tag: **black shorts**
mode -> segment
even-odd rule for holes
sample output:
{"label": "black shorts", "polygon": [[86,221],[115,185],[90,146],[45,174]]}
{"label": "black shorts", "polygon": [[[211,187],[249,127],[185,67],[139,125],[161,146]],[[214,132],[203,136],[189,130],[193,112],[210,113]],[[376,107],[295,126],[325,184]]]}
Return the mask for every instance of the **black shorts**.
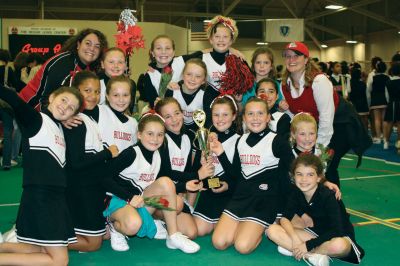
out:
{"label": "black shorts", "polygon": [[197,203],[193,213],[193,216],[200,218],[209,223],[217,223],[222,213],[232,197],[232,193],[215,193],[210,190],[206,190],[201,192]]}
{"label": "black shorts", "polygon": [[63,187],[45,186],[26,186],[23,190],[17,217],[16,226],[17,240],[19,242],[42,246],[66,246],[77,241],[70,216],[65,197],[65,190]]}
{"label": "black shorts", "polygon": [[355,240],[353,240],[349,237],[346,236],[345,238],[346,238],[351,242],[352,248],[350,252],[347,256],[342,258],[337,258],[340,260],[354,264],[360,264],[363,257],[364,257],[365,253],[365,252],[362,247],[357,244]]}
{"label": "black shorts", "polygon": [[106,221],[103,215],[104,207],[104,202],[106,195],[103,187],[99,185],[97,186],[89,186],[71,187],[67,188],[67,201],[72,220],[74,227],[75,233],[79,235],[92,236],[100,236],[104,235],[106,231],[105,226]]}

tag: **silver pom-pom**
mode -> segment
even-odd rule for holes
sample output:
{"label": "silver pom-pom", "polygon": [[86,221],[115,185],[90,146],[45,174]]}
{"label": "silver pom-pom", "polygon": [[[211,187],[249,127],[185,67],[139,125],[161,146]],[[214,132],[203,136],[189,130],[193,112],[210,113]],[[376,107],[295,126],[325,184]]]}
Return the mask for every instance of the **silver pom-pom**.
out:
{"label": "silver pom-pom", "polygon": [[129,26],[135,26],[138,21],[136,17],[132,14],[137,11],[136,10],[132,10],[127,8],[122,11],[120,15],[119,21],[122,21],[124,24],[126,30],[128,27]]}

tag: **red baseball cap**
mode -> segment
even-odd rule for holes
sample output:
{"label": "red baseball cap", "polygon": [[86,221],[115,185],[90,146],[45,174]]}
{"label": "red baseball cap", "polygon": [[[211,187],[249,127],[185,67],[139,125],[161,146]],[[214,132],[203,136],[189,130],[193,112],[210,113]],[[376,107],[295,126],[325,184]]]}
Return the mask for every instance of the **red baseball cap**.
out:
{"label": "red baseball cap", "polygon": [[285,47],[285,51],[288,50],[290,50],[301,53],[302,54],[307,57],[309,57],[309,52],[308,48],[304,43],[300,42],[290,42],[292,43],[288,43]]}

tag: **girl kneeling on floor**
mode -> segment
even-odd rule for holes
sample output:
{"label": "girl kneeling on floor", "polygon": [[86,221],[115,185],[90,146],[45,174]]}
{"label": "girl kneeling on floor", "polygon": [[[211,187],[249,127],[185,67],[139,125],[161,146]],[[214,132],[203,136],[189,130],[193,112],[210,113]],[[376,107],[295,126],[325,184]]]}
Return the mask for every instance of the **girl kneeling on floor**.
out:
{"label": "girl kneeling on floor", "polygon": [[139,143],[131,149],[134,154],[134,159],[132,164],[121,172],[115,181],[119,186],[119,191],[109,191],[114,193],[104,214],[104,215],[109,218],[111,227],[110,230],[113,249],[119,251],[125,251],[129,249],[124,235],[155,238],[157,229],[151,216],[157,209],[148,206],[144,207],[144,197],[161,196],[169,202],[169,207],[175,210],[161,210],[165,222],[167,227],[168,234],[166,242],[167,247],[171,249],[180,249],[186,253],[196,253],[201,247],[178,231],[177,222],[177,210],[182,208],[182,202],[177,202],[177,197],[174,183],[169,177],[163,176],[160,171],[161,165],[161,157],[158,150],[163,143],[165,134],[165,128],[163,119],[159,115],[150,113],[144,115],[141,119],[138,126],[138,137]]}

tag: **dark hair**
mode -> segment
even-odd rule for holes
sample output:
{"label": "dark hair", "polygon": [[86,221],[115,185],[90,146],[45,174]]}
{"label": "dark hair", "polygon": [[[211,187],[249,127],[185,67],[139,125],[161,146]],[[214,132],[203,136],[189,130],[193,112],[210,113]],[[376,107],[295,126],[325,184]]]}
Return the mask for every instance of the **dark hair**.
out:
{"label": "dark hair", "polygon": [[75,75],[75,76],[73,80],[72,85],[73,86],[77,88],[85,81],[90,79],[99,80],[99,77],[91,71],[84,70],[79,72]]}
{"label": "dark hair", "polygon": [[270,78],[264,78],[257,82],[255,93],[257,94],[255,95],[257,95],[259,88],[260,87],[262,83],[272,83],[276,93],[278,94],[278,88],[277,84],[275,80]]}
{"label": "dark hair", "polygon": [[341,67],[341,64],[337,61],[333,61],[335,62],[332,62],[329,64],[328,75],[332,75],[333,73],[333,69],[334,69],[336,65],[340,65]]}
{"label": "dark hair", "polygon": [[23,68],[28,66],[27,60],[29,56],[29,54],[25,52],[20,52],[15,56],[14,63],[14,67],[17,71],[22,69]]}
{"label": "dark hair", "polygon": [[254,73],[254,65],[258,56],[261,54],[267,54],[269,59],[271,62],[271,69],[267,76],[270,78],[274,78],[276,74],[274,66],[274,58],[273,53],[269,48],[261,47],[259,48],[258,48],[253,52],[251,62],[251,68]]}
{"label": "dark hair", "polygon": [[361,71],[361,67],[362,68],[360,64],[356,62],[355,61],[352,65],[352,69],[360,69]]}
{"label": "dark hair", "polygon": [[163,107],[169,104],[173,104],[172,103],[176,104],[181,112],[183,112],[183,111],[180,104],[175,98],[171,97],[167,97],[158,101],[156,105],[155,106],[155,111],[159,114],[161,115],[161,111]]}
{"label": "dark hair", "polygon": [[277,72],[281,72],[283,69],[283,65],[279,64],[281,65],[277,65],[276,68],[276,70]]}
{"label": "dark hair", "polygon": [[327,73],[328,71],[328,67],[326,63],[321,61],[317,63],[320,68],[320,69],[323,73]]}
{"label": "dark hair", "polygon": [[251,103],[261,103],[266,106],[265,107],[267,114],[271,113],[269,111],[269,110],[268,106],[266,102],[267,101],[265,101],[261,99],[256,97],[253,97],[249,99],[244,106],[243,111],[243,115],[245,115],[246,110],[247,106]]}
{"label": "dark hair", "polygon": [[383,59],[377,56],[376,56],[372,58],[371,61],[371,65],[372,69],[376,69],[376,65],[379,61],[383,61],[381,60]]}
{"label": "dark hair", "polygon": [[237,112],[234,101],[236,100],[231,96],[233,98],[231,98],[227,96],[220,96],[216,98],[215,99],[212,103],[210,107],[212,113],[212,111],[215,105],[222,104],[227,104],[230,108],[233,114],[236,114]]}
{"label": "dark hair", "polygon": [[75,87],[68,87],[64,86],[60,87],[49,95],[54,95],[54,97],[55,97],[63,93],[67,93],[71,94],[76,97],[76,98],[78,101],[78,107],[75,111],[74,115],[80,112],[82,109],[84,105],[84,100],[82,95],[79,90]]}
{"label": "dark hair", "polygon": [[378,73],[382,73],[386,72],[387,68],[387,67],[386,63],[382,61],[378,61],[376,64],[376,72]]}
{"label": "dark hair", "polygon": [[11,56],[8,50],[4,49],[0,49],[0,61],[4,61],[6,64],[11,60]]}
{"label": "dark hair", "polygon": [[357,68],[353,68],[351,72],[351,81],[359,81],[361,78],[361,69]]}
{"label": "dark hair", "polygon": [[153,122],[160,123],[165,129],[165,125],[163,120],[158,115],[154,114],[147,114],[149,115],[144,114],[140,120],[138,124],[138,132],[143,132],[144,129],[147,124]]}
{"label": "dark hair", "polygon": [[38,53],[29,53],[27,58],[26,60],[27,64],[29,64],[35,62],[36,62],[37,65],[42,65],[45,61],[45,59]]}
{"label": "dark hair", "polygon": [[293,178],[295,176],[295,172],[298,166],[301,165],[315,169],[316,173],[319,177],[322,177],[321,182],[322,184],[325,180],[324,175],[324,169],[323,164],[319,157],[313,154],[309,153],[305,153],[301,154],[292,162],[290,172]]}
{"label": "dark hair", "polygon": [[398,53],[397,53],[393,55],[391,59],[391,60],[393,63],[396,62],[400,62],[400,54]]}
{"label": "dark hair", "polygon": [[400,62],[397,62],[393,63],[393,64],[391,68],[391,74],[395,76],[400,76]]}
{"label": "dark hair", "polygon": [[96,70],[100,69],[100,62],[102,57],[105,50],[108,46],[108,43],[106,38],[104,34],[100,31],[93,29],[89,28],[81,30],[77,35],[76,35],[68,39],[64,44],[60,52],[64,52],[68,51],[76,55],[77,55],[77,51],[78,43],[81,43],[85,37],[91,34],[95,34],[98,38],[100,43],[100,51],[99,56],[95,61],[91,63],[91,66]]}
{"label": "dark hair", "polygon": [[152,52],[154,50],[154,46],[156,41],[163,38],[167,39],[171,41],[173,50],[175,51],[175,43],[173,39],[167,35],[163,34],[157,36],[152,40],[150,50],[149,49],[149,54],[150,62],[156,63],[156,59],[153,57]]}

